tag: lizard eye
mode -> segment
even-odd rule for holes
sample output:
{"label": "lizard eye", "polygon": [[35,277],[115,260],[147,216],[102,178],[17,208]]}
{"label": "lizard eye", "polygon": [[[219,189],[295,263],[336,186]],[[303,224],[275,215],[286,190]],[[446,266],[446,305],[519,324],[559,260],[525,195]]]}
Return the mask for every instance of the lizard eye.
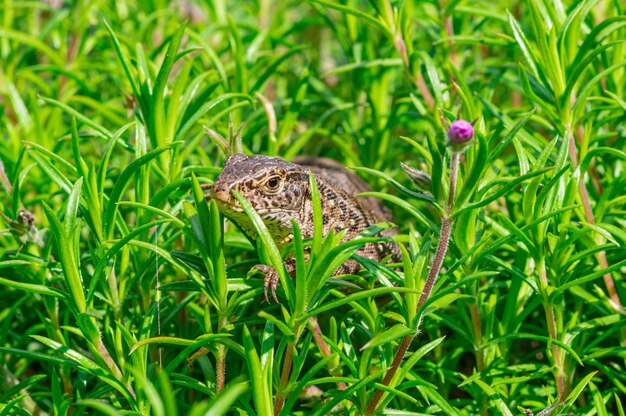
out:
{"label": "lizard eye", "polygon": [[271,177],[267,182],[267,187],[268,185],[269,189],[274,190],[278,188],[279,184],[279,179],[276,177]]}

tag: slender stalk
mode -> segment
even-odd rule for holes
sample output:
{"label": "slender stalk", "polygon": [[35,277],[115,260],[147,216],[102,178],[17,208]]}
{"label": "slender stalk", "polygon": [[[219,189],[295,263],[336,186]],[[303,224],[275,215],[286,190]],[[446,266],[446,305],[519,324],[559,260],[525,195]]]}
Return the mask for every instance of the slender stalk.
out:
{"label": "slender stalk", "polygon": [[400,33],[397,33],[395,40],[395,46],[400,54],[403,61],[406,73],[410,80],[421,94],[429,109],[433,110],[435,106],[435,102],[431,93],[422,76],[418,73],[414,75],[410,69],[410,64],[405,43]]}
{"label": "slender stalk", "polygon": [[227,350],[224,345],[218,345],[217,349],[216,358],[216,392],[220,392],[224,388],[225,382],[226,360]]}
{"label": "slender stalk", "polygon": [[[18,391],[22,398],[17,402],[30,414],[38,416],[45,414],[42,409],[38,406],[36,402],[31,396],[27,388],[23,388]],[[0,368],[0,390],[5,391],[14,388],[20,384],[20,380],[10,371],[4,363]]]}
{"label": "slender stalk", "polygon": [[[220,344],[217,348],[215,355],[216,363],[216,392],[220,392],[224,388],[225,382],[226,362],[226,358],[228,351],[225,345]],[[224,308],[218,311],[218,322],[217,329],[218,333],[227,332],[226,328],[229,322],[229,315],[226,313],[224,313]],[[226,301],[224,299],[224,304]]]}
{"label": "slender stalk", "polygon": [[[439,241],[437,247],[435,257],[417,305],[418,311],[429,298],[442,266],[448,246],[452,227],[452,222],[450,215],[453,205],[457,179],[460,156],[461,155],[453,150],[450,163],[450,184],[447,204],[445,210],[442,222]],[[388,386],[397,371],[413,340],[418,333],[421,322],[421,316],[419,317],[414,334],[403,337],[391,366],[388,370],[382,382],[382,386]],[[380,388],[375,393],[365,410],[366,415],[373,415],[384,393]]]}
{"label": "slender stalk", "polygon": [[282,370],[279,387],[279,390],[276,396],[274,406],[274,412],[275,416],[279,414],[282,409],[286,398],[285,391],[287,387],[293,362],[293,352],[296,347],[300,334],[301,326],[296,325],[294,329],[295,339],[287,344]]}
{"label": "slender stalk", "polygon": [[[313,337],[323,357],[325,358],[331,355],[331,349],[323,338],[319,324],[316,319],[312,317],[309,320],[309,327],[313,334]],[[345,382],[338,382],[337,385],[340,390],[346,390],[347,386]],[[332,369],[328,369],[332,376],[334,375]]]}
{"label": "slender stalk", "polygon": [[[100,339],[95,349],[107,366],[111,372],[114,377],[119,381],[123,383],[125,378],[117,365],[115,361],[111,356],[101,339]],[[128,380],[126,384],[126,388],[127,388],[132,397],[136,399],[136,395],[133,388],[130,380]]]}
{"label": "slender stalk", "polygon": [[[403,337],[400,345],[397,351],[391,366],[388,370],[381,385],[388,386],[400,365],[407,351],[416,334]],[[383,390],[378,389],[369,403],[365,412],[366,415],[373,415],[383,394]]]}
{"label": "slender stalk", "polygon": [[13,187],[7,175],[6,174],[3,162],[0,159],[0,182],[4,187],[7,192],[7,193],[11,194],[13,191]]}
{"label": "slender stalk", "polygon": [[108,282],[111,295],[111,300],[113,307],[114,315],[117,320],[121,321],[122,317],[121,304],[120,306],[118,287],[115,269],[113,267],[111,271],[107,280]]}
{"label": "slender stalk", "polygon": [[478,307],[478,302],[471,304],[470,311],[471,319],[474,330],[475,336],[475,342],[479,345],[476,345],[476,361],[477,369],[479,372],[483,371],[485,367],[484,352],[484,347],[482,341],[482,330],[480,320],[480,315]]}
{"label": "slender stalk", "polygon": [[[584,174],[586,173],[581,171],[578,183],[579,193],[583,207],[586,221],[590,224],[595,224],[595,220],[588,193],[584,180]],[[606,273],[603,278],[609,297],[609,301],[612,307],[618,312],[623,312],[624,310],[616,290],[614,281],[611,273]],[[574,135],[568,129],[569,143],[569,155],[572,166],[575,169],[579,167],[579,163]],[[606,257],[606,253],[604,250],[595,254],[597,260],[601,268],[605,269],[608,268],[608,262]],[[603,244],[602,237],[598,235],[595,239],[597,245]],[[623,345],[626,341],[622,339]]]}
{"label": "slender stalk", "polygon": [[[445,35],[451,39],[454,35],[454,31],[453,20],[452,16],[444,14],[445,8],[445,2],[440,2],[440,16],[444,24]],[[458,68],[458,57],[456,51],[454,47],[454,44],[450,39],[446,44],[448,48],[448,55],[451,63],[454,67]]]}
{"label": "slender stalk", "polygon": [[286,387],[288,382],[293,360],[293,351],[296,345],[296,341],[288,343],[286,350],[286,354],[284,359],[280,382],[279,392],[277,394],[274,405],[274,415],[277,416],[281,411],[285,401],[285,393],[284,391]]}
{"label": "slender stalk", "polygon": [[[477,301],[470,306],[470,309],[471,320],[474,331],[475,352],[476,362],[476,367],[479,373],[485,369],[485,361],[482,330],[480,319],[480,314]],[[483,416],[488,416],[488,397],[482,394],[481,398],[482,404],[480,414]]]}
{"label": "slender stalk", "polygon": [[[558,345],[553,342],[551,346],[555,369],[555,378],[559,400],[564,400],[566,396],[565,395],[563,363]],[[558,334],[554,306],[551,302],[546,300],[544,303],[544,307],[550,339],[554,340],[558,339]],[[540,283],[543,292],[547,289],[548,285],[547,274],[544,259],[541,259],[538,268]]]}
{"label": "slender stalk", "polygon": [[446,217],[449,216],[453,206],[456,189],[458,172],[458,168],[460,159],[460,154],[457,152],[452,152],[451,156],[450,167],[450,185],[447,204],[445,214],[446,212]]}

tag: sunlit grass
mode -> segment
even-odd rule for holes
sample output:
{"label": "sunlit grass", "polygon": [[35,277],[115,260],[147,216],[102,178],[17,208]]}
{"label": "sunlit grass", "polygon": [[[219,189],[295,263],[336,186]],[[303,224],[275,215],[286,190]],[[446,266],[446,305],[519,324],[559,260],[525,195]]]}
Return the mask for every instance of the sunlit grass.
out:
{"label": "sunlit grass", "polygon": [[[0,5],[0,207],[2,216],[0,274],[0,414],[9,414],[219,414],[326,414],[333,411],[357,414],[396,410],[424,414],[481,415],[535,412],[624,415],[625,384],[626,226],[626,130],[626,18],[620,1],[513,1],[486,7],[482,2],[309,1],[259,1],[249,2],[5,2]],[[334,269],[380,230],[371,229],[352,243],[333,235],[303,239],[296,229],[294,244],[281,253],[258,220],[259,240],[253,245],[222,217],[215,204],[205,200],[200,184],[213,182],[230,150],[286,157],[307,153],[335,158],[361,175],[394,212],[404,257],[394,269],[365,258],[359,276],[330,277]],[[458,118],[475,121],[476,138],[460,159],[457,189],[449,200],[451,154],[445,143],[447,124]],[[433,263],[443,220],[450,220],[451,240],[431,296],[421,306],[420,295]],[[274,264],[281,276],[278,305],[264,301],[262,276],[251,269],[256,263]],[[417,188],[399,164],[405,163],[431,176],[430,191]],[[388,386],[382,382],[399,348],[408,339],[413,341]],[[291,280],[281,267],[281,257],[296,259],[296,277]],[[380,403],[371,399],[382,390]]]}

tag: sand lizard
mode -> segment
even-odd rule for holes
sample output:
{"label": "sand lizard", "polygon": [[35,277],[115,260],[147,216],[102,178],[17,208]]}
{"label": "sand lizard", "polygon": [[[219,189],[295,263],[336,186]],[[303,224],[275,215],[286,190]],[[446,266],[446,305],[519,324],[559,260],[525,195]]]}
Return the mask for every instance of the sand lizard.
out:
{"label": "sand lizard", "polygon": [[[323,233],[324,237],[332,228],[335,232],[346,230],[343,241],[351,239],[371,225],[381,222],[394,221],[391,212],[378,199],[371,197],[355,197],[359,193],[371,191],[370,187],[354,173],[348,171],[339,163],[330,159],[314,157],[298,157],[291,163],[279,158],[257,155],[234,154],[227,159],[221,173],[210,188],[207,198],[213,198],[224,215],[232,221],[252,240],[256,240],[256,229],[231,192],[236,191],[247,199],[263,220],[277,245],[281,248],[292,241],[292,219],[299,225],[303,238],[313,237],[313,210],[309,179],[309,171],[313,172],[319,191],[323,216]],[[368,243],[357,251],[358,255],[379,261],[390,254],[399,259],[399,250],[395,242],[377,243]],[[265,297],[269,288],[276,301],[275,291],[279,280],[276,271],[270,266],[258,264],[257,268],[266,273],[264,283]],[[354,274],[361,268],[360,263],[350,259],[333,274]],[[285,264],[291,276],[295,271],[295,259],[287,259]],[[395,234],[396,229],[387,229],[380,234],[387,236]]]}

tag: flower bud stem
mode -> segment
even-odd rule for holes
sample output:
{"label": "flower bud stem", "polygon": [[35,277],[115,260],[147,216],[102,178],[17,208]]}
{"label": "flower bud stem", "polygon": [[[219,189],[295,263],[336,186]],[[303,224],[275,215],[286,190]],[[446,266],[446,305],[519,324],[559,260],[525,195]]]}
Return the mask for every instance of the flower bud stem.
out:
{"label": "flower bud stem", "polygon": [[[460,152],[452,151],[450,163],[450,182],[448,198],[441,226],[439,240],[434,259],[421,295],[418,301],[417,307],[418,311],[429,298],[442,266],[447,250],[452,229],[452,221],[449,216],[452,210],[455,196],[460,156]],[[388,386],[397,371],[413,340],[419,332],[422,317],[420,316],[416,325],[416,330],[413,334],[405,336],[402,340],[393,361],[382,382],[382,386]],[[365,411],[365,415],[372,415],[376,413],[376,409],[383,395],[384,391],[378,388],[368,405]]]}

